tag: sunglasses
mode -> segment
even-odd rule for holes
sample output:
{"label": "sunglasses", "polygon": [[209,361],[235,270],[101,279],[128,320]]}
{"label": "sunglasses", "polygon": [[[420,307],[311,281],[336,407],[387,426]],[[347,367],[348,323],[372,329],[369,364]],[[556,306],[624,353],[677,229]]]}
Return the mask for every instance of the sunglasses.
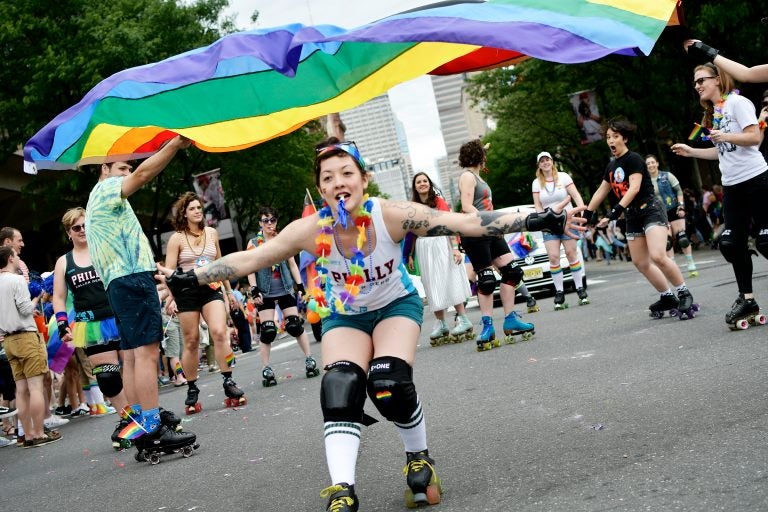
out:
{"label": "sunglasses", "polygon": [[269,217],[267,218],[263,218],[259,221],[266,224],[274,224],[277,222],[277,218],[273,217]]}
{"label": "sunglasses", "polygon": [[340,150],[345,152],[354,158],[363,170],[366,168],[366,164],[359,151],[354,141],[346,141],[318,148],[317,147],[316,152],[318,157],[326,152],[336,150]]}
{"label": "sunglasses", "polygon": [[693,86],[695,87],[700,86],[708,79],[713,79],[718,77],[716,76],[707,76],[705,77],[701,77],[695,80],[694,79]]}
{"label": "sunglasses", "polygon": [[72,225],[70,229],[75,232],[78,233],[85,230],[85,224],[75,224],[77,225]]}

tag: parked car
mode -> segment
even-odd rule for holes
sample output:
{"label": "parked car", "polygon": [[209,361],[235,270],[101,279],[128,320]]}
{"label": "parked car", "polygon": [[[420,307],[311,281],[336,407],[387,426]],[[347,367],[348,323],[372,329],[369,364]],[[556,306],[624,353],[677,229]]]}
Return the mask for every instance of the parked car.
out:
{"label": "parked car", "polygon": [[[555,289],[550,270],[549,259],[544,244],[542,231],[530,232],[533,242],[532,249],[527,255],[517,258],[515,262],[523,268],[525,285],[532,294],[547,293],[554,294]],[[561,245],[560,259],[563,270],[565,290],[575,290],[569,263]],[[521,205],[503,208],[494,211],[507,213],[508,212],[531,213],[536,211],[533,205]],[[512,252],[517,253],[512,245],[519,241],[519,234],[509,234],[504,237],[511,246]],[[587,278],[586,267],[584,264],[583,286],[586,290],[587,284]],[[583,258],[579,247],[577,246],[579,257],[583,263]],[[501,279],[497,273],[496,278]]]}

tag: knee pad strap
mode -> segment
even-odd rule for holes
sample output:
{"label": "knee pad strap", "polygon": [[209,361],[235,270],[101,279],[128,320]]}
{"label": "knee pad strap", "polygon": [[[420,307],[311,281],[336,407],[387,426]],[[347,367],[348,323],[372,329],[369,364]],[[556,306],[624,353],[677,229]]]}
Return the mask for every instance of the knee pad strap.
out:
{"label": "knee pad strap", "polygon": [[502,283],[515,287],[517,287],[523,279],[524,273],[522,269],[518,264],[513,261],[506,265],[500,268],[501,279]]}
{"label": "knee pad strap", "polygon": [[304,333],[303,320],[299,316],[295,315],[291,315],[286,317],[285,328],[286,332],[292,336],[297,337]]}
{"label": "knee pad strap", "polygon": [[402,424],[407,427],[408,424],[417,423],[420,418],[413,419],[419,405],[415,387],[412,381],[412,367],[403,360],[395,357],[387,356],[373,359],[370,366],[368,377],[367,392],[373,403],[379,411],[387,420]]}
{"label": "knee pad strap", "polygon": [[365,399],[366,377],[365,373],[361,367],[349,361],[339,361],[325,367],[326,372],[323,376],[321,383],[321,408],[325,422],[349,422],[364,423],[363,412]]}
{"label": "knee pad strap", "polygon": [[481,270],[477,272],[477,290],[479,294],[486,295],[492,295],[496,287],[496,279],[492,269],[491,268],[487,268]]}
{"label": "knee pad strap", "polygon": [[269,345],[274,341],[277,335],[277,331],[276,324],[272,321],[267,321],[262,323],[261,328],[260,341],[265,344]]}
{"label": "knee pad strap", "polygon": [[123,383],[120,371],[120,366],[116,364],[102,364],[96,366],[92,369],[92,373],[95,377],[100,389],[105,396],[109,398],[116,396],[123,390]]}

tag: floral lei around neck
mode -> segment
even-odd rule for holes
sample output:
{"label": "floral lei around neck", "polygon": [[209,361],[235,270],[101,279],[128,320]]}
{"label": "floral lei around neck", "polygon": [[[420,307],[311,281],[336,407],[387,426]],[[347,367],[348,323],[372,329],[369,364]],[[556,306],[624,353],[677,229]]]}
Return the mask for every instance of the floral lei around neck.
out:
{"label": "floral lei around neck", "polygon": [[720,100],[716,103],[714,105],[713,117],[712,122],[712,129],[719,130],[721,126],[725,104],[730,95],[739,95],[739,90],[734,88],[730,93],[722,94]]}
{"label": "floral lei around neck", "polygon": [[[257,234],[256,237],[257,246],[263,245],[266,241],[265,236],[264,238],[263,230],[260,229]],[[273,272],[279,267],[279,263],[271,266],[271,268]]]}
{"label": "floral lei around neck", "polygon": [[362,203],[354,220],[358,233],[355,247],[348,267],[349,273],[345,279],[344,290],[337,295],[333,291],[331,280],[328,275],[328,266],[335,225],[340,223],[346,229],[349,215],[345,208],[343,199],[339,201],[337,212],[338,220],[334,221],[330,206],[326,205],[319,211],[318,234],[315,239],[316,269],[318,273],[319,286],[312,289],[308,305],[310,312],[315,313],[321,319],[338,314],[343,314],[355,300],[365,279],[364,274],[365,261],[362,249],[368,240],[367,232],[372,222],[371,212],[374,204],[367,194],[362,197]]}

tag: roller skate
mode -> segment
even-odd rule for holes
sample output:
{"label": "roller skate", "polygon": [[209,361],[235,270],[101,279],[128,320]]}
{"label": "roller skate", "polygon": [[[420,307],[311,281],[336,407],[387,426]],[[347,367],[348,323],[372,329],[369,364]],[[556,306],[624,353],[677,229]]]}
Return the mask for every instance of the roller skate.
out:
{"label": "roller skate", "polygon": [[744,330],[748,329],[750,325],[754,326],[759,325],[765,325],[767,320],[766,315],[761,313],[759,307],[754,298],[746,299],[742,293],[734,303],[730,312],[725,315],[726,322],[731,330]]}
{"label": "roller skate", "polygon": [[307,356],[305,360],[305,373],[307,378],[317,377],[320,373],[320,371],[317,367],[317,364],[315,359],[311,356]]}
{"label": "roller skate", "polygon": [[128,449],[133,446],[133,442],[128,439],[123,439],[119,437],[120,432],[128,425],[131,423],[131,419],[125,419],[121,418],[117,424],[114,431],[111,436],[112,447],[116,450],[120,451]]}
{"label": "roller skate", "polygon": [[359,502],[354,491],[354,485],[350,485],[346,483],[340,483],[331,486],[321,491],[320,496],[324,498],[328,498],[328,503],[326,508],[326,512],[357,512],[359,507]]}
{"label": "roller skate", "polygon": [[565,302],[564,291],[556,291],[554,298],[554,310],[556,311],[563,310],[569,308],[568,303]]}
{"label": "roller skate", "polygon": [[450,332],[450,335],[454,343],[460,343],[466,340],[474,340],[473,325],[465,315],[457,315],[456,324]]}
{"label": "roller skate", "polygon": [[226,377],[223,382],[223,387],[226,397],[224,403],[226,407],[239,407],[247,404],[247,399],[244,395],[243,391],[239,389],[234,381],[231,377]]}
{"label": "roller skate", "polygon": [[651,318],[659,319],[663,317],[665,311],[677,310],[679,303],[678,299],[674,294],[668,293],[670,294],[661,294],[660,299],[649,306],[650,314]]}
{"label": "roller skate", "polygon": [[519,314],[515,311],[511,311],[504,319],[503,329],[504,331],[506,343],[511,344],[515,343],[514,335],[521,334],[521,341],[526,341],[531,339],[535,333],[534,324],[523,322]]}
{"label": "roller skate", "polygon": [[188,385],[187,397],[185,401],[185,411],[186,415],[189,415],[199,413],[202,409],[202,405],[198,402],[199,390],[194,383],[190,382]]}
{"label": "roller skate", "polygon": [[440,503],[442,491],[440,478],[436,474],[434,468],[434,460],[428,456],[428,450],[415,453],[407,451],[407,462],[403,470],[406,477],[408,487],[405,492],[405,500],[407,508],[414,508],[426,505],[432,505]]}
{"label": "roller skate", "polygon": [[173,412],[160,407],[159,409],[160,413],[160,418],[161,424],[168,426],[171,429],[178,432],[182,430],[181,422],[181,418]]}
{"label": "roller skate", "polygon": [[579,288],[576,290],[578,297],[578,304],[581,305],[586,305],[590,304],[590,300],[585,289],[583,288]]}
{"label": "roller skate", "polygon": [[277,381],[274,372],[270,366],[265,366],[262,373],[263,378],[262,383],[263,387],[277,386]]}
{"label": "roller skate", "polygon": [[678,292],[678,297],[679,303],[677,308],[673,310],[670,310],[670,316],[677,316],[681,320],[692,319],[699,310],[699,305],[693,302],[693,298],[692,295],[688,289],[683,289]]}
{"label": "roller skate", "polygon": [[479,336],[476,340],[477,347],[477,351],[486,351],[496,347],[500,346],[500,342],[497,341],[495,337],[495,331],[492,317],[488,316],[482,316],[482,321],[483,327]]}
{"label": "roller skate", "polygon": [[196,443],[196,434],[189,432],[176,432],[165,425],[161,424],[156,431],[142,436],[135,440],[137,451],[134,458],[138,462],[148,462],[154,466],[159,463],[163,454],[179,453],[186,458],[191,456],[194,450],[199,449],[199,444]]}
{"label": "roller skate", "polygon": [[437,346],[448,343],[450,340],[450,333],[445,319],[436,321],[433,331],[429,334],[430,342],[431,346]]}
{"label": "roller skate", "polygon": [[540,311],[540,309],[535,298],[531,295],[526,296],[527,313],[532,313]]}

